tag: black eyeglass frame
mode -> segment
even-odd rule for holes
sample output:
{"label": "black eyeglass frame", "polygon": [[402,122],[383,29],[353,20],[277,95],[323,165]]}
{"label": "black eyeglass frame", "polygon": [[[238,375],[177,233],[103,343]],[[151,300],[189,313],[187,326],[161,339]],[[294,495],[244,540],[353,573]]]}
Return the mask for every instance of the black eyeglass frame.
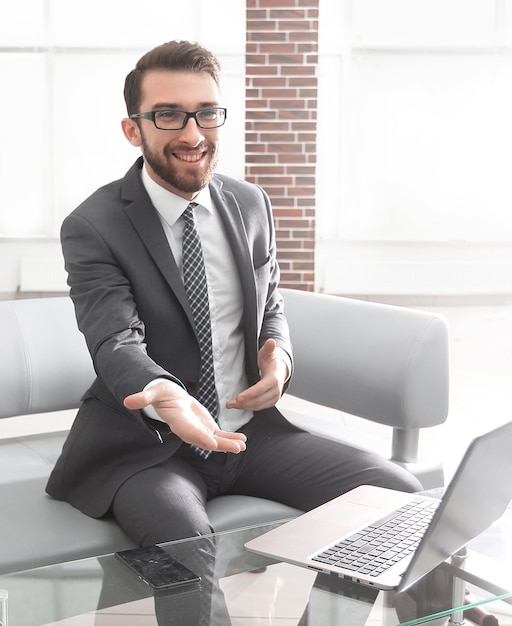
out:
{"label": "black eyeglass frame", "polygon": [[[181,130],[185,128],[190,118],[194,119],[198,127],[204,130],[211,130],[223,126],[227,118],[227,108],[221,107],[209,107],[191,112],[175,109],[163,109],[133,114],[128,117],[131,119],[136,119],[143,118],[152,121],[156,128],[160,130],[170,131]],[[178,128],[163,128],[157,125],[156,118],[156,114],[160,113],[170,111],[177,113],[183,113],[185,116],[182,126]],[[197,118],[197,114],[209,111],[223,111],[223,117],[221,123],[215,126],[202,126]]]}

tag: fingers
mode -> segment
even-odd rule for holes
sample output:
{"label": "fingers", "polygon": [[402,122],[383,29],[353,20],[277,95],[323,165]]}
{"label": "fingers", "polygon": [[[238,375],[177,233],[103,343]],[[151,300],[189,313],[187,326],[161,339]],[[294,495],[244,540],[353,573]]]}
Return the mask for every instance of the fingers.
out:
{"label": "fingers", "polygon": [[247,437],[242,433],[241,432],[219,431],[220,432],[214,434],[217,436],[221,436],[226,439],[228,439],[239,442],[244,443],[247,441]]}
{"label": "fingers", "polygon": [[217,452],[227,452],[237,454],[246,450],[246,436],[242,433],[217,430],[216,432],[210,433],[205,432],[197,433],[194,439],[186,442],[206,450]]}
{"label": "fingers", "polygon": [[214,437],[217,443],[217,447],[214,451],[221,452],[229,452],[237,454],[246,450],[246,437],[241,433],[235,433],[220,431],[223,435],[215,434]]}
{"label": "fingers", "polygon": [[275,406],[281,395],[281,388],[276,384],[271,384],[266,380],[262,380],[237,395],[235,399],[228,401],[225,406],[230,409],[235,408],[243,410],[250,410],[254,411]]}

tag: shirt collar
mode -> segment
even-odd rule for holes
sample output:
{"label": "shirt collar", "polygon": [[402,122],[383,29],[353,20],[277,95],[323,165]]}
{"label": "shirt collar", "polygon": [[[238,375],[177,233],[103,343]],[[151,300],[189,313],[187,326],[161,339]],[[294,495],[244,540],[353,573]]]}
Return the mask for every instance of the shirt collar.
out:
{"label": "shirt collar", "polygon": [[[151,201],[162,218],[172,227],[183,213],[190,202],[187,200],[165,189],[154,181],[149,175],[144,164],[142,170],[142,181]],[[208,185],[197,194],[193,201],[207,210],[211,213],[213,212],[213,205]]]}

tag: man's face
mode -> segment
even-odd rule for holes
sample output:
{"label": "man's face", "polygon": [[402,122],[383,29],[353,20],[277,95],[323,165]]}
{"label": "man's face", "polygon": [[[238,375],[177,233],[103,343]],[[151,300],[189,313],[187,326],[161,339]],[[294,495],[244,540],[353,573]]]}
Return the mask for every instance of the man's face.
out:
{"label": "man's face", "polygon": [[[140,145],[148,172],[153,180],[170,191],[187,199],[191,199],[210,182],[218,160],[219,138],[219,128],[211,129],[200,129],[194,119],[188,119],[185,127],[180,130],[158,130],[152,121],[141,118],[139,128],[131,127],[132,139],[124,129],[132,145]],[[220,96],[218,86],[212,77],[204,72],[155,71],[147,72],[143,79],[140,112],[152,111],[159,109],[174,109],[191,112],[220,105]],[[135,120],[130,120],[128,123],[135,124]]]}

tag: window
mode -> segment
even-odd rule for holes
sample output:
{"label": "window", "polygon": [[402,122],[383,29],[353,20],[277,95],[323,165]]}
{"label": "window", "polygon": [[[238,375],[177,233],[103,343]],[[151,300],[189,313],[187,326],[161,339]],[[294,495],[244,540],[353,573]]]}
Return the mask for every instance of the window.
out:
{"label": "window", "polygon": [[[229,111],[229,123],[226,127],[222,166],[225,172],[243,176],[245,7],[236,0],[223,0],[222,11],[213,3],[202,0],[180,4],[178,17],[173,4],[163,0],[111,2],[95,0],[69,2],[65,0],[20,0],[4,7],[0,27],[0,71],[4,94],[0,102],[0,115],[3,122],[3,136],[0,148],[0,237],[56,238],[63,218],[100,185],[121,177],[138,155],[121,134],[120,120],[125,114],[123,95],[124,78],[143,52],[172,38],[197,40],[217,53],[223,67],[223,91]],[[229,15],[229,38],[225,37],[227,25],[225,15]]]}
{"label": "window", "polygon": [[245,3],[234,0],[222,0],[222,5],[204,0],[194,0],[177,5],[167,0],[109,2],[101,0],[18,0],[3,5],[0,23],[0,56],[2,140],[0,144],[0,293],[10,296],[19,288],[40,291],[54,290],[51,286],[65,287],[58,236],[62,219],[99,186],[121,177],[139,154],[122,136],[120,121],[125,114],[123,91],[124,77],[143,53],[162,42],[174,39],[198,40],[219,57],[223,69],[222,88],[225,106],[229,109],[228,122],[223,130],[223,147],[219,167],[221,171],[239,177],[244,174]]}
{"label": "window", "polygon": [[337,293],[416,293],[421,294],[509,292],[511,287],[512,193],[508,178],[512,163],[512,8],[511,0],[367,0],[320,0],[320,41],[317,248],[318,288]]}

